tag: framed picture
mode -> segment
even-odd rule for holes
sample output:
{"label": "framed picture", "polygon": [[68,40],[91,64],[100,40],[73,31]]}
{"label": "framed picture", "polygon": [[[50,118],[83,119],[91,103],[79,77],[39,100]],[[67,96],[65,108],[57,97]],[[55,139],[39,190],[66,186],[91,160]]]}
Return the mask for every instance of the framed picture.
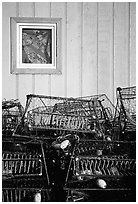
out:
{"label": "framed picture", "polygon": [[11,73],[15,74],[17,73],[26,74],[61,74],[61,18],[52,18],[48,19],[44,18],[30,18],[22,17],[24,18],[16,17],[10,17],[11,35],[11,40],[10,38],[11,46]]}

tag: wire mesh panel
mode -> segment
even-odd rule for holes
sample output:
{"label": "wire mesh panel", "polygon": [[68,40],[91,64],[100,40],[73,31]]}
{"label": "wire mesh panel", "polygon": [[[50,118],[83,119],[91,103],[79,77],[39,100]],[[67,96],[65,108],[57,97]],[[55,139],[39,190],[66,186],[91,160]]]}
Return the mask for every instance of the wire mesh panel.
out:
{"label": "wire mesh panel", "polygon": [[100,140],[88,140],[84,139],[86,140],[80,140],[79,143],[76,148],[75,153],[76,155],[80,156],[91,156],[89,155],[98,156],[98,155],[100,156],[102,155],[107,156],[119,158],[131,158],[135,159],[136,157],[136,142],[134,141],[131,142],[127,141],[112,141],[104,140],[106,141]]}
{"label": "wire mesh panel", "polygon": [[22,106],[18,100],[3,100],[2,103],[2,132],[4,137],[4,135],[8,136],[6,135],[11,135],[15,129],[15,128],[19,122],[23,113],[24,110]]}
{"label": "wire mesh panel", "polygon": [[114,106],[108,97],[104,94],[98,94],[100,95],[96,95],[81,97],[81,99],[91,101],[95,106],[95,114],[99,124],[99,126],[102,131],[104,135],[104,139],[106,139],[106,136],[110,136],[113,140],[113,123],[115,111],[115,107]]}
{"label": "wire mesh panel", "polygon": [[[121,141],[85,140],[80,140],[76,148],[75,153],[72,160],[72,164],[70,167],[69,172],[66,178],[65,189],[68,189],[68,193],[72,190],[73,196],[76,191],[78,192],[78,198],[82,199],[84,202],[86,198],[90,196],[91,194],[95,195],[95,192],[100,190],[109,191],[107,190],[114,191],[122,190],[125,191],[127,190],[133,192],[135,195],[136,173],[136,143],[134,142]],[[80,197],[79,194],[82,192],[85,194]],[[77,200],[77,196],[74,198]]]}
{"label": "wire mesh panel", "polygon": [[49,191],[48,189],[44,189],[40,190],[42,189],[32,188],[3,188],[2,195],[2,202],[27,202],[32,201],[37,202],[39,201],[34,201],[38,198],[35,197],[39,196],[40,201],[39,202],[42,202],[49,201]]}
{"label": "wire mesh panel", "polygon": [[[97,114],[99,117],[100,115],[99,119],[107,119],[112,121],[114,117],[115,109],[114,105],[113,104],[107,96],[106,94],[99,94],[97,95],[93,95],[89,96],[81,97],[81,99],[89,100],[97,102],[99,104],[97,108]],[[100,113],[99,115],[98,113],[99,111]]]}
{"label": "wire mesh panel", "polygon": [[120,138],[118,139],[135,140],[136,128],[136,86],[132,87],[130,87],[122,88],[118,87],[117,90],[117,101],[116,110],[118,110],[120,111],[115,113],[114,124],[115,131],[118,132]]}
{"label": "wire mesh panel", "polygon": [[[81,140],[78,145],[75,151],[75,153],[73,165],[73,174],[77,176],[83,175],[100,176],[113,176],[116,174],[117,176],[122,175],[126,175],[130,176],[131,174],[135,176],[136,166],[136,146],[135,142],[128,142],[114,141],[112,142],[102,141],[82,140]],[[114,168],[115,172],[112,171]],[[114,167],[113,169],[111,168]]]}
{"label": "wire mesh panel", "polygon": [[42,175],[42,164],[41,155],[35,155],[23,153],[14,153],[4,152],[2,155],[3,159],[2,160],[2,169],[3,175],[20,176],[33,176]]}
{"label": "wire mesh panel", "polygon": [[91,134],[91,137],[94,136],[98,138],[103,138],[104,134],[103,130],[99,122],[99,118],[102,113],[100,107],[100,102],[96,100],[92,100],[69,98],[54,97],[37,95],[27,95],[27,99],[25,112],[22,118],[21,122],[17,127],[14,134],[24,134],[44,136],[50,129],[49,134],[50,134],[57,130],[61,132],[66,131],[70,132],[71,131],[84,134]]}
{"label": "wire mesh panel", "polygon": [[[2,150],[3,148],[2,155],[2,196],[3,202],[13,202],[30,201],[34,201],[34,196],[40,196],[43,201],[45,201],[51,197],[47,198],[48,195],[50,196],[49,194],[50,186],[45,153],[47,152],[47,144],[42,142],[42,141],[27,140],[20,136],[20,138],[14,137],[10,137],[3,139]],[[48,193],[48,194],[49,195],[45,194],[43,193]]]}
{"label": "wire mesh panel", "polygon": [[136,164],[135,160],[131,159],[131,160],[129,159],[117,157],[104,157],[100,158],[96,157],[79,157],[79,156],[75,158],[75,160],[74,167],[76,176],[81,176],[83,177],[88,176],[92,176],[99,177],[100,174],[100,177],[119,176],[123,176],[124,175],[126,176],[135,175],[136,168]]}

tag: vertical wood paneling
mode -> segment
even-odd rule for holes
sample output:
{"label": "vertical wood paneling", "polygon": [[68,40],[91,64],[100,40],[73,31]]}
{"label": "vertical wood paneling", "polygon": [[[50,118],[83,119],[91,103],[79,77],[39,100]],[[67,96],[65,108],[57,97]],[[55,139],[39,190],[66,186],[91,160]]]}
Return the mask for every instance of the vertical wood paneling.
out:
{"label": "vertical wood paneling", "polygon": [[128,78],[130,73],[129,72],[129,17],[128,19],[129,13],[129,3],[115,3],[114,6],[114,29],[114,38],[115,56],[114,61],[115,59],[114,66],[115,71],[114,69],[115,79],[114,77],[115,83],[115,88],[119,86],[123,87],[128,86],[129,86],[129,78]]}
{"label": "vertical wood paneling", "polygon": [[[26,99],[26,94],[32,93],[48,95],[63,96],[73,96],[73,97],[104,93],[115,103],[116,99],[115,91],[118,86],[123,87],[136,84],[136,3],[120,2],[113,3],[101,2],[97,3],[91,2],[34,2],[3,2],[3,17],[2,21],[3,25],[2,29],[3,38],[2,51],[3,49],[2,58],[3,62],[2,67],[2,90],[3,98],[15,98],[18,96],[22,104],[25,105]],[[62,18],[61,44],[62,48],[61,59],[62,57],[62,75],[50,75],[22,74],[14,75],[9,72],[10,63],[9,48],[10,50],[9,31],[9,16],[32,17],[48,17]]]}
{"label": "vertical wood paneling", "polygon": [[131,3],[130,4],[130,86],[132,86],[136,85],[136,4],[137,3],[133,2]]}
{"label": "vertical wood paneling", "polygon": [[97,86],[96,88],[97,80],[97,3],[84,3],[83,6],[83,34],[82,32],[83,38],[83,42],[82,46],[83,46],[82,52],[83,50],[82,57],[82,95],[88,96],[87,95],[97,94]]}
{"label": "vertical wood paneling", "polygon": [[[42,75],[35,75],[35,93],[38,94],[46,95],[50,95],[51,91],[49,90],[51,87],[51,80],[49,76],[44,74]],[[50,3],[43,2],[42,4],[42,2],[40,3],[36,2],[35,5],[35,17],[51,18],[50,17]]]}
{"label": "vertical wood paneling", "polygon": [[70,96],[75,96],[73,97],[79,96],[80,92],[80,86],[79,88],[80,82],[80,75],[81,57],[81,45],[80,41],[81,37],[81,4],[79,3],[67,3],[67,34],[68,32],[67,39],[67,54],[68,52],[67,59],[67,95]]}
{"label": "vertical wood paneling", "polygon": [[34,17],[34,3],[32,2],[20,2],[19,5],[19,16],[22,17]]}
{"label": "vertical wood paneling", "polygon": [[65,63],[66,55],[65,57],[66,53],[65,49],[66,41],[65,43],[66,35],[65,37],[66,29],[66,4],[64,3],[51,3],[51,17],[54,18],[62,18],[61,27],[61,47],[62,55],[61,53],[62,67],[62,75],[51,75],[51,95],[58,96],[66,96],[65,89],[66,84],[65,79],[65,71],[66,61]]}
{"label": "vertical wood paneling", "polygon": [[[23,75],[19,75],[19,98],[21,102],[23,105],[24,107],[25,105],[26,99],[26,95],[34,92],[33,88],[34,90],[33,78],[31,74],[30,75],[28,74],[21,74]],[[33,3],[26,3],[20,2],[19,5],[19,16],[22,17],[33,17],[34,15],[34,7]]]}
{"label": "vertical wood paneling", "polygon": [[[19,98],[19,74],[17,72],[16,77],[16,98],[20,99]],[[16,2],[16,17],[19,17],[19,2]]]}
{"label": "vertical wood paneling", "polygon": [[113,90],[113,50],[112,52],[113,46],[113,3],[99,3],[98,12],[98,21],[99,19],[98,26],[98,93],[106,93],[107,96],[112,100],[113,100],[113,94],[112,96]]}
{"label": "vertical wood paneling", "polygon": [[13,98],[15,99],[17,97],[16,90],[16,79],[15,75],[10,74],[10,31],[9,26],[10,22],[9,18],[12,16],[16,16],[16,3],[11,3],[5,2],[7,3],[3,3],[2,6],[3,11],[2,12],[3,15],[2,20],[2,98],[10,99]]}

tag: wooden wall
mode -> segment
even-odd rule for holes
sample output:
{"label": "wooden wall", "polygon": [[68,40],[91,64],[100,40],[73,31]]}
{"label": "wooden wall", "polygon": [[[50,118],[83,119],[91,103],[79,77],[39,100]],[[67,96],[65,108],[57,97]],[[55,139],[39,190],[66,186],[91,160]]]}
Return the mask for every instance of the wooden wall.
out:
{"label": "wooden wall", "polygon": [[[107,94],[111,101],[115,104],[115,91],[118,86],[124,87],[129,86],[136,85],[136,3],[131,2],[115,3],[109,2],[105,3],[91,2],[59,2],[61,3],[53,2],[4,2],[2,6],[3,17],[2,20],[2,49],[2,97],[7,99],[18,98],[24,106],[25,105],[26,95],[31,93],[58,96],[70,96],[75,97],[103,93]],[[62,18],[62,75],[56,75],[14,74],[10,74],[10,44],[9,21],[9,17],[58,17]]]}

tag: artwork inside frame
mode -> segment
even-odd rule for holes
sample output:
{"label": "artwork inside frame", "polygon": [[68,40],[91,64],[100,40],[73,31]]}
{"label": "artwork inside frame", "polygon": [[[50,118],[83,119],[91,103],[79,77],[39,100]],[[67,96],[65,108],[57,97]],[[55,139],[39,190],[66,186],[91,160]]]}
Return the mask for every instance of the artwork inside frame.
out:
{"label": "artwork inside frame", "polygon": [[61,74],[61,19],[59,18],[49,18],[51,19],[41,18],[11,17],[10,21],[11,31],[11,73],[16,74],[16,73],[27,74]]}

